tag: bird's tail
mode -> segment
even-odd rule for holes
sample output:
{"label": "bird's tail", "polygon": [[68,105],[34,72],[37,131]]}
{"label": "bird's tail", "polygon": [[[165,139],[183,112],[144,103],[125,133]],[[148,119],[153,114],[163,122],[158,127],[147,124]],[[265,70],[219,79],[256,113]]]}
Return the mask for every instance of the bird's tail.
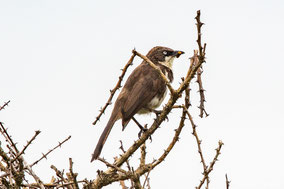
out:
{"label": "bird's tail", "polygon": [[93,154],[92,153],[92,157],[91,162],[98,158],[102,150],[103,146],[104,145],[111,130],[113,126],[117,119],[116,120],[116,116],[111,116],[111,117],[108,122],[103,132],[100,137]]}

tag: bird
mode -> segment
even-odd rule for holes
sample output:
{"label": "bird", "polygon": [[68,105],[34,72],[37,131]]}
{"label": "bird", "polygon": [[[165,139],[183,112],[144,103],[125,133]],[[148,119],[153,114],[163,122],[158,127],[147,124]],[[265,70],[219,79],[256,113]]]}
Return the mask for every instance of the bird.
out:
{"label": "bird", "polygon": [[[159,73],[144,60],[143,60],[141,64],[135,68],[128,78],[120,93],[117,98],[112,112],[108,122],[99,139],[95,149],[92,155],[91,162],[98,158],[107,139],[113,126],[117,120],[122,119],[122,125],[124,129],[135,114],[146,114],[152,112],[160,106],[166,96],[167,92],[167,87],[165,81],[161,78]],[[167,47],[159,46],[155,46],[147,53],[146,57],[152,61],[163,73],[168,79],[171,83],[173,80],[173,75],[172,68],[174,58],[179,58],[180,55],[185,53],[183,51],[175,50]]]}

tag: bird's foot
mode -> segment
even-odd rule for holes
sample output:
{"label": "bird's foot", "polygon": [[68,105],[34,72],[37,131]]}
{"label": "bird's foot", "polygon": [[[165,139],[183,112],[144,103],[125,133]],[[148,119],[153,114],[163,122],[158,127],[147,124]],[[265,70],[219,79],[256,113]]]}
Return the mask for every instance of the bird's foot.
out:
{"label": "bird's foot", "polygon": [[[148,129],[147,130],[147,125],[146,123],[144,127],[140,127],[141,130],[139,131],[138,135],[139,139],[145,131],[146,132]],[[149,138],[151,141],[152,143],[152,139],[150,135]]]}

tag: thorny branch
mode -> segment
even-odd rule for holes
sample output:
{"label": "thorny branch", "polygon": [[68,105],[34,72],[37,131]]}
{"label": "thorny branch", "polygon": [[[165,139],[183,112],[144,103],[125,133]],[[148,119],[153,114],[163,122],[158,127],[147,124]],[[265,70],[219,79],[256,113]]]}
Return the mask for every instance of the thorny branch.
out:
{"label": "thorny branch", "polygon": [[125,174],[127,174],[127,171],[124,170],[116,166],[115,165],[108,162],[106,160],[102,158],[98,158],[98,160],[104,163],[107,167],[111,167],[111,168],[115,169],[115,170]]}
{"label": "thorny branch", "polygon": [[[120,140],[121,145],[120,148],[124,154],[126,151],[124,149],[122,141]],[[128,170],[131,171],[131,167],[129,162],[127,159],[126,163]],[[116,157],[115,161],[117,159]]]}
{"label": "thorny branch", "polygon": [[58,176],[62,181],[66,181],[67,183],[67,181],[64,177],[63,175],[65,175],[53,165],[51,165],[50,168],[54,170],[56,174],[57,178]]}
{"label": "thorny branch", "polygon": [[[197,31],[198,35],[197,41],[199,49],[199,55],[198,57],[200,62],[205,62],[205,55],[206,43],[202,46],[201,38],[202,34],[201,31],[201,27],[205,24],[200,21],[200,11],[197,11],[197,16],[195,17],[197,24],[196,22],[197,27]],[[205,113],[206,117],[209,115],[206,111],[204,107],[205,98],[204,91],[205,91],[202,84],[201,74],[203,73],[202,66],[200,66],[197,70],[197,82],[199,86],[200,100],[200,107],[199,105],[200,111],[200,115],[201,119],[203,117],[203,113]]]}
{"label": "thorny branch", "polygon": [[120,88],[121,88],[121,83],[126,72],[129,66],[132,65],[133,60],[136,55],[133,53],[131,57],[123,69],[121,75],[120,74],[119,79],[115,87],[111,90],[110,91],[110,96],[107,102],[103,108],[101,109],[99,115],[95,118],[97,119],[93,122],[93,126],[94,125],[98,122],[100,118],[104,113],[106,109],[111,103],[111,101],[116,91]]}
{"label": "thorny branch", "polygon": [[0,111],[5,108],[6,105],[7,107],[10,102],[10,100],[6,102],[5,102],[3,106],[0,106]]}
{"label": "thorny branch", "polygon": [[19,153],[18,149],[17,149],[16,145],[13,141],[11,137],[8,133],[4,126],[3,127],[3,123],[1,121],[0,124],[1,128],[0,131],[1,133],[4,137],[11,147],[13,147],[13,148],[17,154],[18,153]]}
{"label": "thorny branch", "polygon": [[73,181],[74,185],[73,183],[73,188],[78,189],[79,189],[79,186],[77,180],[77,176],[78,174],[77,173],[73,173],[73,163],[72,158],[69,158],[69,163],[70,169],[69,167],[70,176],[70,180]]}
{"label": "thorny branch", "polygon": [[41,155],[43,156],[39,159],[35,161],[35,162],[30,165],[32,167],[39,162],[44,158],[47,158],[47,154],[48,155],[53,151],[59,147],[61,147],[62,143],[63,144],[71,138],[71,136],[67,137],[64,141],[60,142],[59,143],[59,144],[52,149],[47,152],[47,153]]}
{"label": "thorny branch", "polygon": [[227,174],[225,174],[226,182],[226,189],[229,189],[230,183],[231,181],[228,180]]}
{"label": "thorny branch", "polygon": [[[200,140],[196,130],[196,126],[197,127],[193,120],[193,119],[186,106],[182,105],[182,106],[179,107],[182,108],[183,108],[189,119],[192,126],[192,131],[193,129],[192,135],[195,137],[198,149],[198,152],[200,156],[201,162],[203,166],[203,172],[206,173],[207,171],[207,166],[205,162],[204,156],[202,151],[201,144],[202,141]],[[208,176],[206,180],[207,182],[207,187],[205,188],[208,188],[209,182],[209,178]]]}
{"label": "thorny branch", "polygon": [[205,91],[203,87],[201,75],[203,72],[202,67],[200,67],[197,71],[197,79],[196,83],[197,82],[199,86],[200,100],[200,106],[198,107],[200,110],[200,115],[199,115],[202,119],[203,117],[203,113],[204,115],[204,112],[206,117],[210,115],[206,112],[204,104],[206,102],[204,93]]}
{"label": "thorny branch", "polygon": [[[31,188],[38,188],[45,189],[47,185],[49,187],[51,186],[44,183],[36,173],[32,170],[32,166],[39,162],[39,161],[45,157],[54,150],[59,147],[64,143],[72,137],[70,136],[62,142],[61,142],[54,148],[47,153],[41,158],[31,165],[29,165],[23,156],[26,150],[30,145],[36,138],[41,132],[36,130],[34,135],[26,144],[21,151],[18,150],[15,143],[5,127],[1,121],[0,124],[0,132],[5,139],[7,144],[6,146],[9,151],[7,154],[1,146],[2,142],[0,145],[0,167],[1,171],[6,172],[0,176],[0,188],[19,188],[23,186],[27,186]],[[28,181],[25,178],[25,173],[31,175],[34,179],[36,183],[32,184],[27,184],[23,183]],[[75,178],[76,178],[76,174],[72,172],[71,173],[72,178]],[[75,179],[73,179],[73,186],[77,186],[76,185]],[[80,187],[73,187],[77,189]],[[72,167],[69,168],[72,170]],[[55,185],[58,186],[58,184]]]}
{"label": "thorny branch", "polygon": [[196,42],[198,43],[199,51],[199,58],[201,63],[202,61],[202,64],[205,60],[205,56],[206,42],[203,47],[203,44],[202,46],[201,38],[202,34],[201,31],[201,27],[205,24],[200,21],[200,16],[201,14],[199,9],[197,12],[197,16],[195,17],[197,24],[196,22],[197,28],[197,33],[198,37]]}
{"label": "thorny branch", "polygon": [[214,158],[210,164],[211,165],[207,168],[206,172],[203,172],[204,177],[203,178],[200,182],[199,186],[197,187],[196,188],[196,189],[200,189],[204,183],[205,181],[208,177],[210,173],[213,169],[214,166],[217,161],[219,156],[221,153],[221,149],[224,144],[222,141],[219,141],[218,144],[218,148],[216,149],[216,153]]}
{"label": "thorny branch", "polygon": [[24,154],[24,153],[27,148],[32,142],[33,141],[34,141],[38,134],[39,136],[40,132],[39,130],[37,131],[35,131],[35,133],[33,137],[28,141],[26,146],[24,146],[24,147],[20,153],[18,153],[16,157],[12,160],[11,159],[11,163],[12,163],[19,157],[23,154]]}

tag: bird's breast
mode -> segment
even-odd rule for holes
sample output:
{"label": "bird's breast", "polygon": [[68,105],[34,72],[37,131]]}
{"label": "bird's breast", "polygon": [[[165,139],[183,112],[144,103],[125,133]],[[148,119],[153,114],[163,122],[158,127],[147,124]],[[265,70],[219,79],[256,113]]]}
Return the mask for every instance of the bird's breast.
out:
{"label": "bird's breast", "polygon": [[167,89],[165,89],[165,92],[161,95],[162,94],[158,94],[155,96],[154,97],[147,105],[146,107],[148,108],[143,108],[137,113],[140,114],[146,114],[152,112],[149,110],[154,110],[159,107],[165,98],[167,94]]}
{"label": "bird's breast", "polygon": [[155,109],[159,107],[165,98],[167,93],[167,88],[164,93],[162,95],[160,94],[156,95],[150,102],[148,105],[148,108],[153,109]]}

